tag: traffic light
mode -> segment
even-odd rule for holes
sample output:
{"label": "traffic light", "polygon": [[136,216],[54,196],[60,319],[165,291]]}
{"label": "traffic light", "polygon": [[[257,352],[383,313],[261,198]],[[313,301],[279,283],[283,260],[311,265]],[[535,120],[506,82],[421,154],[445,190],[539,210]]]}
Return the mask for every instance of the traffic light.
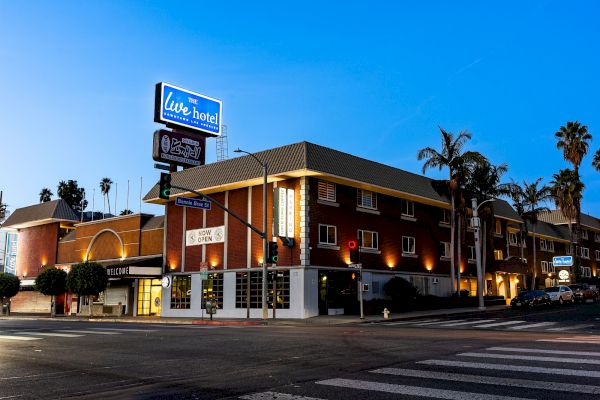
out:
{"label": "traffic light", "polygon": [[273,264],[277,263],[278,259],[278,245],[276,241],[273,241],[268,243],[268,263],[273,263]]}
{"label": "traffic light", "polygon": [[167,200],[169,200],[169,199],[171,192],[171,174],[169,173],[161,173],[160,177],[159,188],[159,198]]}
{"label": "traffic light", "polygon": [[348,246],[350,255],[350,262],[354,264],[360,262],[360,257],[358,243],[356,240],[351,240],[348,242]]}

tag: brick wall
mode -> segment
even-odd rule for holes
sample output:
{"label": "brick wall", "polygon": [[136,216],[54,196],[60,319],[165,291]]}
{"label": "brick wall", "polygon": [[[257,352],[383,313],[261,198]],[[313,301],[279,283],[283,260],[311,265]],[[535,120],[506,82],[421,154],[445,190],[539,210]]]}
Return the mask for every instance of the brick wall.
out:
{"label": "brick wall", "polygon": [[57,245],[59,230],[59,223],[42,225],[26,228],[19,230],[17,253],[17,267],[16,271],[18,276],[25,276],[28,278],[36,277],[41,269],[41,265],[53,265],[56,263],[57,249]]}

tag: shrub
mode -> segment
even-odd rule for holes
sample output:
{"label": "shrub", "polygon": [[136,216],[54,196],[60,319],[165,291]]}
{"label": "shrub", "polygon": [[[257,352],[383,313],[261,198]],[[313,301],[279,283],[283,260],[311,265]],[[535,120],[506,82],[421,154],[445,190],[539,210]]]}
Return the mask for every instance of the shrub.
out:
{"label": "shrub", "polygon": [[36,277],[34,289],[43,294],[52,297],[51,304],[51,316],[56,316],[56,305],[55,296],[62,294],[66,291],[66,286],[67,274],[65,271],[52,267],[46,268]]}
{"label": "shrub", "polygon": [[[20,282],[19,278],[11,274],[5,273],[0,273],[0,291],[1,307],[5,304],[6,300],[11,298],[15,296],[19,291],[20,287]],[[10,307],[7,307],[8,313],[10,312]]]}
{"label": "shrub", "polygon": [[419,293],[418,289],[414,287],[411,283],[404,279],[399,277],[394,277],[384,284],[383,288],[386,295],[391,298],[395,308],[402,309],[410,308],[415,303]]}

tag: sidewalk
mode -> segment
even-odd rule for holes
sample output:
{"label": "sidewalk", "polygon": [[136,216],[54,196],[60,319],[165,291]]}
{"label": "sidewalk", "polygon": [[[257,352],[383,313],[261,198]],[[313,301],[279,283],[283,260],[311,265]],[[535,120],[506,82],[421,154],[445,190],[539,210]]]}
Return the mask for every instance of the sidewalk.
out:
{"label": "sidewalk", "polygon": [[[271,319],[264,321],[260,319],[220,319],[216,317],[212,322],[210,319],[188,318],[153,317],[101,317],[69,316],[60,316],[53,318],[43,315],[22,315],[0,316],[0,320],[51,320],[59,322],[75,322],[79,321],[86,322],[111,323],[166,324],[195,325],[238,326],[258,326],[262,325],[283,326],[303,326],[307,325],[324,326],[330,326],[365,323],[379,323],[414,319],[426,317],[441,317],[482,312],[476,307],[441,309],[390,314],[388,319],[384,319],[382,315],[367,315],[363,321],[356,315],[318,316],[306,319]],[[496,311],[506,309],[505,305],[488,306],[485,311]]]}

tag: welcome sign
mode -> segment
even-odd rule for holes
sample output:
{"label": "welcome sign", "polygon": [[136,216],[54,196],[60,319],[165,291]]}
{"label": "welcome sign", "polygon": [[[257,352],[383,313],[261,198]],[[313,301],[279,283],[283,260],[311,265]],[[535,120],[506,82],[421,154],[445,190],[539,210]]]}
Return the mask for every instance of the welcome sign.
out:
{"label": "welcome sign", "polygon": [[179,126],[213,136],[221,136],[222,114],[222,101],[197,93],[162,82],[156,85],[155,104],[155,116],[154,121],[159,123],[170,124]]}

